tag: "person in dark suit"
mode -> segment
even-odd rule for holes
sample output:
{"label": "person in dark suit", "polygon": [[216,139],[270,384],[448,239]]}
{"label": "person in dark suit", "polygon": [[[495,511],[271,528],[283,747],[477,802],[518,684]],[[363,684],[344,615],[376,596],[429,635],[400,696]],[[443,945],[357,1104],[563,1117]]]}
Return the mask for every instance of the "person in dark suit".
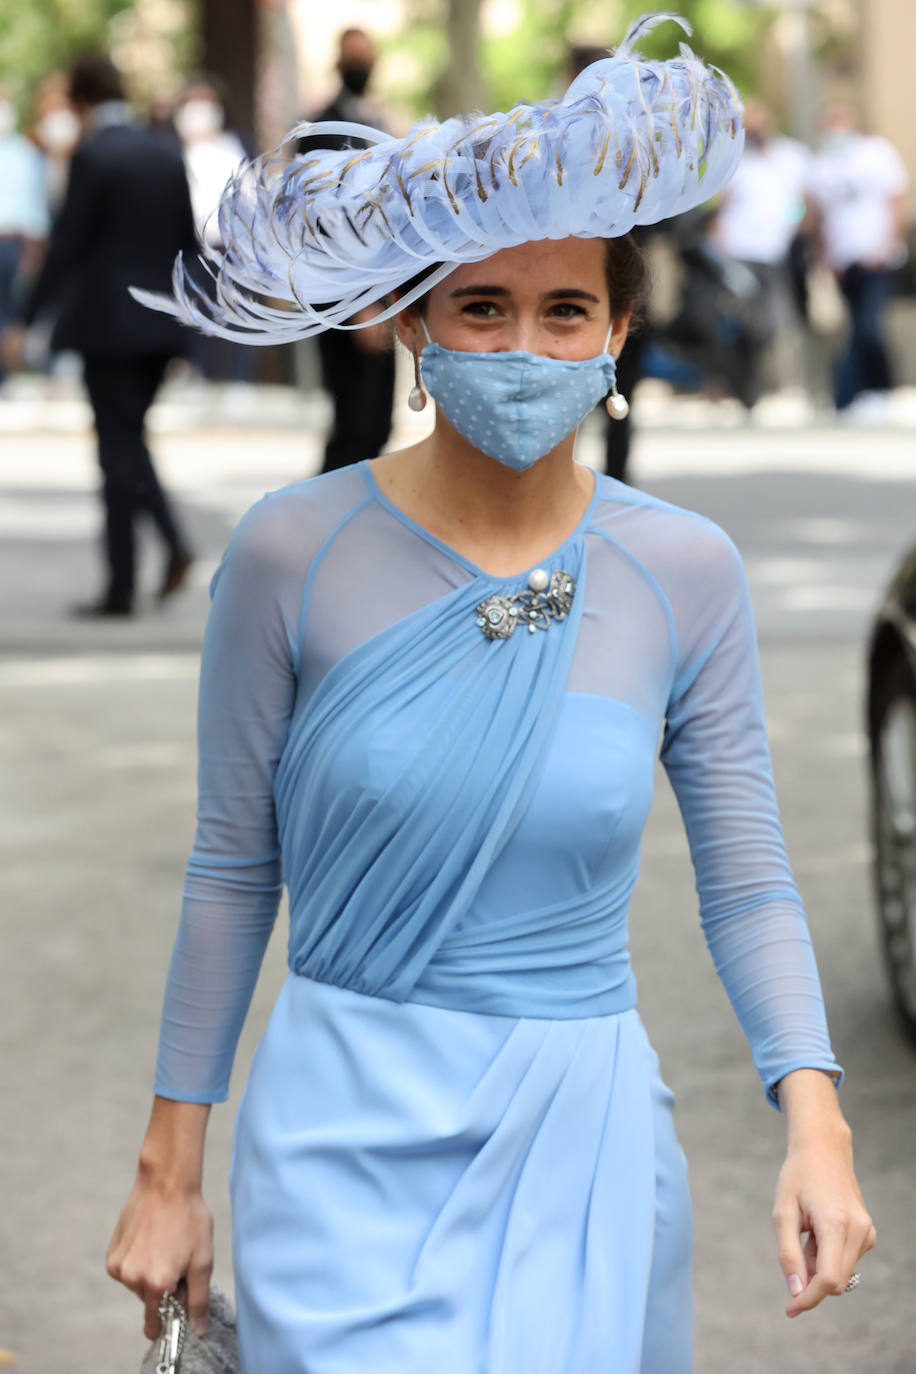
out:
{"label": "person in dark suit", "polygon": [[[331,396],[334,407],[333,425],[326,443],[323,468],[325,472],[379,455],[390,434],[395,378],[395,361],[392,332],[386,325],[368,326],[353,332],[328,330],[318,336],[323,386]],[[340,35],[337,68],[342,83],[331,103],[314,117],[315,122],[348,121],[384,130],[384,121],[380,108],[365,95],[376,59],[370,36],[360,28],[348,28]],[[332,134],[314,134],[300,140],[297,151],[303,154],[314,148],[366,147],[365,141]],[[370,321],[379,310],[374,308],[355,315],[352,322]]]}
{"label": "person in dark suit", "polygon": [[186,581],[192,560],[188,541],[157,478],[144,435],[144,422],[171,358],[187,351],[187,332],[168,316],[141,307],[127,292],[130,286],[169,291],[172,265],[178,251],[197,252],[188,186],[180,150],[160,134],[133,124],[118,68],[105,56],[89,55],[77,60],[70,73],[70,99],[83,127],[83,138],[74,155],[65,199],[53,231],[46,262],[22,314],[25,327],[47,306],[58,311],[51,347],[82,354],[85,384],[94,415],[106,516],[107,585],[100,600],[73,608],[76,615],[127,616],[133,612],[135,589],[135,524],[141,513],[151,520],[166,547],[166,560],[158,596],[168,598]]}

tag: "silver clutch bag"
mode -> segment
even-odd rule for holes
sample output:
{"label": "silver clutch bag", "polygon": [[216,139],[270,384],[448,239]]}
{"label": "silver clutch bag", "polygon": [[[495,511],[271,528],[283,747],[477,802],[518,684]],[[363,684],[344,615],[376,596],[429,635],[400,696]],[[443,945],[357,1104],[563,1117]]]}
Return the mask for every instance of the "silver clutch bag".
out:
{"label": "silver clutch bag", "polygon": [[234,1311],[226,1295],[217,1288],[211,1288],[207,1335],[199,1338],[190,1325],[184,1305],[174,1294],[165,1294],[158,1308],[163,1324],[160,1337],[151,1345],[142,1362],[140,1374],[241,1374]]}

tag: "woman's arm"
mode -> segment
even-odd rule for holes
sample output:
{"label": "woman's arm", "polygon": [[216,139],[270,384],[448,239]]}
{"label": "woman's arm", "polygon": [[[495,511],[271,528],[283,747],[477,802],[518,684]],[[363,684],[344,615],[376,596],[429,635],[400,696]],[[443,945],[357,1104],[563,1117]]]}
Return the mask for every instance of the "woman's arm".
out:
{"label": "woman's arm", "polygon": [[212,1219],[202,1195],[204,1145],[210,1105],[175,1101],[156,1096],[139,1160],[134,1186],[116,1226],[107,1254],[107,1273],[138,1295],[145,1306],[145,1335],[152,1340],[158,1336],[161,1325],[157,1309],[164,1291],[174,1292],[180,1280],[186,1279],[188,1313],[197,1334],[206,1332],[212,1262]]}
{"label": "woman's arm", "polygon": [[[831,1051],[818,974],[802,905],[785,851],[772,779],[754,628],[746,581],[737,552],[721,531],[708,524],[696,528],[690,548],[683,549],[684,575],[673,594],[679,658],[668,708],[662,757],[681,806],[695,870],[703,929],[718,972],[751,1045],[769,1100],[787,1114],[789,1147],[777,1190],[776,1213],[780,1262],[794,1290],[789,1315],[814,1307],[829,1293],[843,1290],[858,1257],[873,1243],[873,1232],[853,1174],[850,1134],[838,1107],[836,1084],[841,1074]],[[799,1235],[810,1229],[814,1238],[803,1252]]]}
{"label": "woman's arm", "polygon": [[251,510],[236,530],[213,584],[213,600],[203,646],[198,719],[198,824],[186,877],[181,921],[171,960],[162,1017],[154,1104],[132,1192],[115,1230],[108,1256],[108,1272],[141,1297],[146,1309],[145,1333],[153,1338],[160,1325],[156,1308],[162,1293],[187,1280],[189,1312],[194,1322],[205,1324],[212,1264],[211,1219],[201,1192],[205,1132],[211,1104],[227,1097],[235,1049],[274,921],[282,884],[272,782],[288,730],[295,688],[293,645],[303,586],[301,524],[283,501],[267,499]]}
{"label": "woman's arm", "polygon": [[[778,1180],[773,1214],[779,1258],[792,1297],[785,1312],[791,1318],[818,1305],[826,1296],[842,1294],[859,1258],[875,1245],[876,1233],[858,1186],[853,1169],[852,1134],[840,1110],[837,1093],[829,1075],[817,1070],[800,1069],[786,1075],[777,1086],[778,1099],[787,1121],[787,1155]],[[809,1237],[803,1246],[801,1237],[805,1232]]]}

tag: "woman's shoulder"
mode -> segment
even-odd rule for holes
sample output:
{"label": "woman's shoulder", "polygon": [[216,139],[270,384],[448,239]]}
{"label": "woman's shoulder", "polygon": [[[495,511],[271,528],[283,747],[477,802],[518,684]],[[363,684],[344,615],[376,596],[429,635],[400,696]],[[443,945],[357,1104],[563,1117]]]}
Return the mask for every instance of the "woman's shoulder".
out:
{"label": "woman's shoulder", "polygon": [[356,466],[303,480],[268,492],[249,508],[236,526],[231,543],[233,548],[248,555],[287,563],[291,556],[298,562],[309,562],[335,530],[367,499],[368,491],[364,476]]}
{"label": "woman's shoulder", "polygon": [[599,495],[594,520],[596,527],[643,561],[647,560],[655,567],[685,574],[695,571],[722,569],[740,562],[740,556],[732,539],[719,525],[701,513],[672,503],[603,475],[598,477]]}

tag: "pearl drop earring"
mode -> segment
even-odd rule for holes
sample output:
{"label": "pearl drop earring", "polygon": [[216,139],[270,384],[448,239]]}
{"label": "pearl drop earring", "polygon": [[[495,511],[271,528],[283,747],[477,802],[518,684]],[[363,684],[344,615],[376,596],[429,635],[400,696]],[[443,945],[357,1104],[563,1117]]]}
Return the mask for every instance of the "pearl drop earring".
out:
{"label": "pearl drop earring", "polygon": [[425,408],[427,401],[427,396],[422,386],[418,353],[414,350],[413,355],[414,363],[415,383],[408,396],[408,406],[412,411],[419,412]]}
{"label": "pearl drop earring", "polygon": [[606,408],[609,415],[612,419],[618,420],[622,420],[626,418],[630,409],[628,400],[618,392],[617,387],[615,382],[609,395],[606,400]]}

